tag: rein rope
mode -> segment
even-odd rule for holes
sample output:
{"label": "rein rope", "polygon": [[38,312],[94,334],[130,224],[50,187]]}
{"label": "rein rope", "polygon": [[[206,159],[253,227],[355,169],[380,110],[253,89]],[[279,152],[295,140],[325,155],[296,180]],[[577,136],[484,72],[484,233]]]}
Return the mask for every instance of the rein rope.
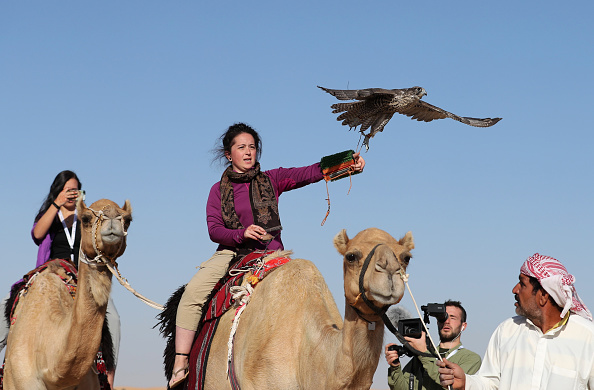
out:
{"label": "rein rope", "polygon": [[[83,252],[82,247],[79,248],[79,261],[85,264],[96,266],[96,267],[103,266],[107,267],[112,274],[116,277],[120,284],[143,302],[149,306],[162,311],[164,307],[161,305],[145,297],[132,288],[130,284],[126,279],[122,277],[117,267],[117,263],[115,259],[107,257],[97,246],[97,237],[98,227],[101,221],[110,219],[112,218],[107,217],[102,209],[98,211],[89,208],[96,218],[93,222],[92,229],[92,243],[96,256],[91,259]],[[122,231],[124,232],[124,236],[127,236],[127,232],[124,227],[124,221],[121,215],[113,219],[119,220],[122,226]],[[123,241],[122,239],[117,253],[119,253],[123,245]]]}

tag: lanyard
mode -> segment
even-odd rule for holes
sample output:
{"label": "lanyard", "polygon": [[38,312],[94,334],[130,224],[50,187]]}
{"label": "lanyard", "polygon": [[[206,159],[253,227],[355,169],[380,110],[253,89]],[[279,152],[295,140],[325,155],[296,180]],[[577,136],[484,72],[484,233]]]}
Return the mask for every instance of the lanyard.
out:
{"label": "lanyard", "polygon": [[461,344],[459,347],[449,353],[445,358],[448,359],[457,353],[458,351],[459,350],[464,348]]}
{"label": "lanyard", "polygon": [[71,259],[73,263],[74,261],[74,245],[76,232],[77,218],[77,211],[75,208],[72,227],[71,231],[69,231],[62,213],[59,209],[58,214],[64,229],[64,232],[68,241],[69,245],[71,249]]}

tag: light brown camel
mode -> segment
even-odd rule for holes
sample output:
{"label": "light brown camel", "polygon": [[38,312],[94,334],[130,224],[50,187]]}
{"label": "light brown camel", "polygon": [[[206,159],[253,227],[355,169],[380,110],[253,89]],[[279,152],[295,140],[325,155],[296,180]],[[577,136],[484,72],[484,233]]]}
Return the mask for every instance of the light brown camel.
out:
{"label": "light brown camel", "polygon": [[[359,278],[366,258],[377,244],[363,278],[364,294],[379,309],[400,302],[404,292],[404,284],[399,272],[405,272],[414,244],[410,231],[398,241],[382,230],[370,228],[349,239],[344,229],[334,237],[334,246],[343,257],[344,287],[346,304],[344,322],[323,277],[313,263],[307,260],[295,259],[272,272],[257,285],[249,303],[241,316],[235,339],[234,358],[238,381],[242,390],[263,389],[369,389],[378,364],[383,342],[384,326],[379,316],[360,297]],[[205,389],[231,389],[226,373],[229,331],[235,310],[229,310],[222,318],[215,334],[208,359]]]}
{"label": "light brown camel", "polygon": [[92,204],[89,208],[81,201],[77,206],[81,229],[77,291],[74,300],[59,275],[63,270],[54,263],[36,277],[26,293],[20,298],[14,314],[16,320],[10,328],[7,344],[4,386],[5,390],[82,389],[99,389],[99,382],[91,367],[99,349],[103,324],[111,288],[111,273],[102,261],[114,262],[126,250],[126,232],[131,221],[131,206],[127,200],[122,208],[110,200],[102,199]]}

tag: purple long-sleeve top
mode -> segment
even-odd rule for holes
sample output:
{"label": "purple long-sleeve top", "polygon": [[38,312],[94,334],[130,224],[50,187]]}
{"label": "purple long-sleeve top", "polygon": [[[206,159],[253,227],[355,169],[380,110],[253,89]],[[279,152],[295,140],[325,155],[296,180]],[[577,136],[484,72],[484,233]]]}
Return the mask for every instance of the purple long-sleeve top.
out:
{"label": "purple long-sleeve top", "polygon": [[[217,251],[225,249],[233,250],[245,241],[244,233],[246,228],[254,223],[249,196],[250,183],[233,183],[235,210],[244,229],[226,229],[223,219],[221,209],[220,182],[216,182],[211,188],[206,207],[207,223],[210,239],[214,242],[219,244]],[[270,177],[277,200],[283,192],[298,188],[323,180],[320,164],[317,163],[309,166],[297,168],[279,168],[263,172]],[[273,233],[274,238],[267,247],[265,243],[258,242],[254,245],[254,249],[265,249],[274,250],[283,249],[280,231]]]}
{"label": "purple long-sleeve top", "polygon": [[41,239],[37,239],[34,234],[34,229],[38,222],[35,222],[31,231],[31,235],[33,240],[38,247],[39,245],[37,257],[36,268],[42,265],[49,260],[50,256],[52,243],[55,236],[55,232],[49,232]]}

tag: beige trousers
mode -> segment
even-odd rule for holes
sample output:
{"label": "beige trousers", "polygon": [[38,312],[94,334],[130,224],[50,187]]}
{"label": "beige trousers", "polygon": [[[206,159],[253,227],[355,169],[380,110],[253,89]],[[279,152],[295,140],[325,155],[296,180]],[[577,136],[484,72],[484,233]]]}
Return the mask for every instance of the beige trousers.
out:
{"label": "beige trousers", "polygon": [[235,256],[235,252],[228,250],[218,251],[208,260],[201,264],[198,271],[186,286],[185,290],[182,296],[177,310],[176,325],[187,330],[196,331],[202,314],[202,310],[207,298],[216,284],[226,273],[229,267],[229,264]]}

